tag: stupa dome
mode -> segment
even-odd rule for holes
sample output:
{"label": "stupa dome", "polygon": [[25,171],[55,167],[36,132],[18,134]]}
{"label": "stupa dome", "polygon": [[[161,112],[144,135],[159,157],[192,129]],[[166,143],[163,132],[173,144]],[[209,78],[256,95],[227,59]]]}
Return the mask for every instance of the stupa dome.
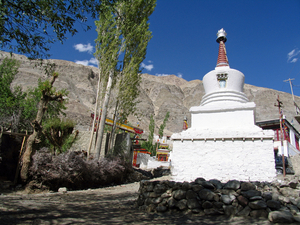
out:
{"label": "stupa dome", "polygon": [[225,43],[227,39],[225,30],[222,29],[218,31],[217,36],[218,36],[217,41],[219,44],[219,48],[218,59],[217,64],[215,69],[206,74],[203,78],[203,83],[205,91],[205,94],[202,99],[201,105],[205,105],[210,103],[214,103],[218,102],[218,105],[220,101],[225,102],[231,101],[244,103],[249,101],[246,96],[243,92],[244,82],[244,78],[245,80],[244,74],[237,70],[230,68],[226,52]]}

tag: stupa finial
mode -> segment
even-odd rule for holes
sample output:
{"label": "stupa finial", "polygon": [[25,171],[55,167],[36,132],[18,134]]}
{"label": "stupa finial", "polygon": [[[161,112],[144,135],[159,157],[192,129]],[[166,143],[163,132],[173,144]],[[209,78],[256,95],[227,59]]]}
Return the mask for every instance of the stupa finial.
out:
{"label": "stupa finial", "polygon": [[225,43],[227,40],[226,36],[227,34],[223,28],[219,30],[217,34],[217,40],[216,40],[219,44],[219,51],[217,63],[216,67],[226,66],[230,66],[229,65],[228,59],[226,53]]}

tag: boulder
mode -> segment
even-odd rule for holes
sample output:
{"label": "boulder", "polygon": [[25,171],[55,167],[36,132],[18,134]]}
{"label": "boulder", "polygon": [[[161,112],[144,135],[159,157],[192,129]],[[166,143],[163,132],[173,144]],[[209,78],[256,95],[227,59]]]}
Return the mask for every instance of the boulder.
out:
{"label": "boulder", "polygon": [[216,195],[215,193],[208,189],[204,189],[200,190],[198,194],[200,198],[201,199],[210,201],[213,200]]}
{"label": "boulder", "polygon": [[292,214],[288,211],[272,211],[274,212],[270,212],[268,216],[269,221],[273,222],[274,223],[290,223],[294,222],[294,218]]}
{"label": "boulder", "polygon": [[235,190],[239,189],[241,184],[240,181],[235,180],[231,180],[229,181],[225,184],[223,188],[226,189]]}

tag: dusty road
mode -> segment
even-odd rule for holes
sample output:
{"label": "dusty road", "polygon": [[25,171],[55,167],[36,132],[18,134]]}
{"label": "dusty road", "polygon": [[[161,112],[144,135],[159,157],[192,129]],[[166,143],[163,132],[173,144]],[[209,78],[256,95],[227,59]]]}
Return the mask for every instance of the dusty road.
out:
{"label": "dusty road", "polygon": [[266,225],[271,223],[266,220],[254,220],[242,218],[236,218],[229,220],[225,218],[217,217],[202,217],[195,215],[169,214],[146,213],[142,212],[135,208],[134,203],[137,198],[138,194],[139,183],[131,183],[133,184],[122,185],[113,187],[89,190],[81,191],[75,191],[64,193],[25,194],[0,195],[0,225],[13,224],[91,224],[205,224],[244,224],[255,224]]}

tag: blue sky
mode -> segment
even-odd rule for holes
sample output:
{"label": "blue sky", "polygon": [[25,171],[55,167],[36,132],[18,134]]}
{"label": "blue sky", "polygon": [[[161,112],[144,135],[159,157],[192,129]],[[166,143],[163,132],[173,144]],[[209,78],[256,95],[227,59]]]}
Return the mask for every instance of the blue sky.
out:
{"label": "blue sky", "polygon": [[[156,8],[150,19],[150,26],[153,36],[148,46],[146,59],[143,63],[143,73],[160,76],[173,74],[189,81],[197,79],[202,80],[204,75],[215,68],[218,54],[218,45],[216,41],[216,32],[223,27],[227,33],[226,49],[230,67],[241,71],[245,76],[245,83],[257,86],[270,88],[290,93],[291,91],[289,84],[283,81],[289,78],[296,78],[293,82],[294,94],[300,96],[300,0],[217,0],[158,0]],[[95,66],[96,62],[93,56],[94,48],[97,35],[93,21],[89,21],[93,28],[86,33],[79,27],[79,34],[69,38],[63,45],[59,43],[53,44],[50,53],[52,59],[62,59],[88,65]]]}

